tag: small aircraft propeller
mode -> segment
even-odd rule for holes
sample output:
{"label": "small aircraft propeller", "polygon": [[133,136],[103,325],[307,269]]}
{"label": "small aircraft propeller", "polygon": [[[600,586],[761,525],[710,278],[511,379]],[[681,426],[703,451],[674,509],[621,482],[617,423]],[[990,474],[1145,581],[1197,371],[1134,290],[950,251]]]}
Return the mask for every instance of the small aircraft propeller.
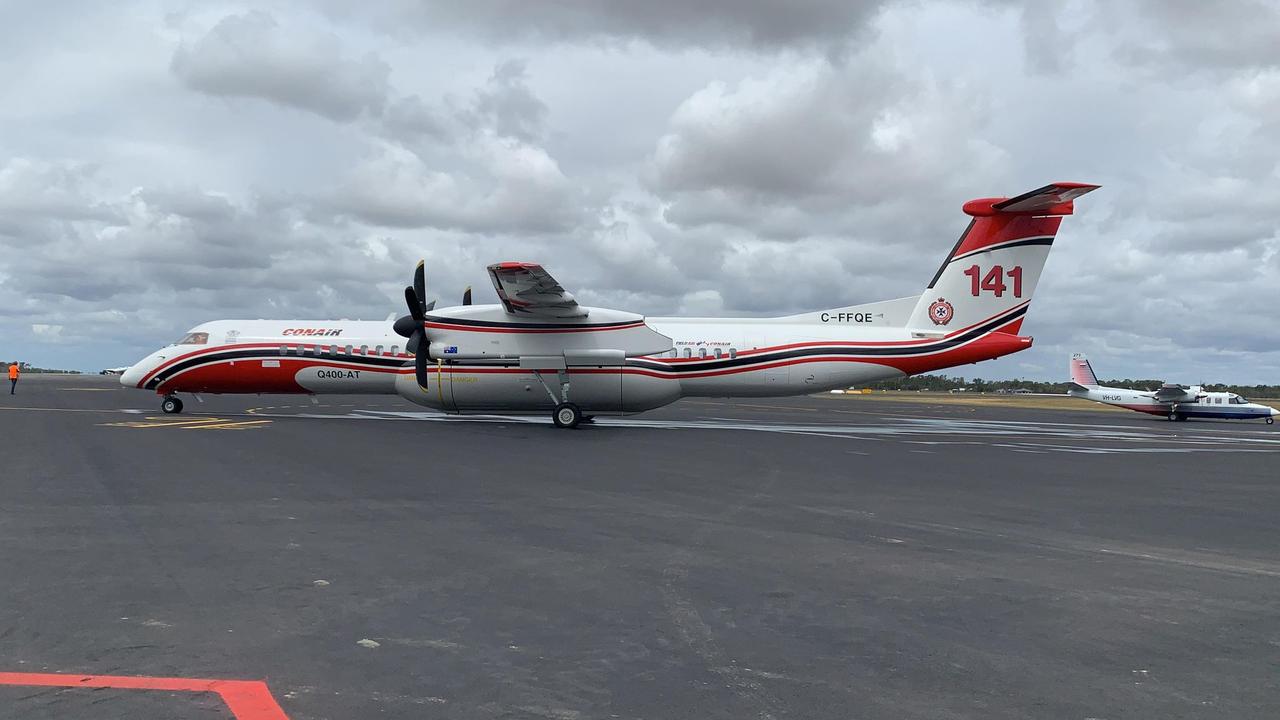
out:
{"label": "small aircraft propeller", "polygon": [[414,274],[413,285],[405,288],[405,298],[410,314],[397,319],[392,327],[396,333],[407,338],[406,351],[413,354],[415,358],[415,373],[419,386],[426,387],[428,378],[427,367],[427,345],[424,326],[425,314],[435,308],[435,300],[425,302],[425,261],[419,261]]}
{"label": "small aircraft propeller", "polygon": [[463,294],[462,305],[464,306],[468,306],[472,304],[472,290],[471,286],[467,286]]}

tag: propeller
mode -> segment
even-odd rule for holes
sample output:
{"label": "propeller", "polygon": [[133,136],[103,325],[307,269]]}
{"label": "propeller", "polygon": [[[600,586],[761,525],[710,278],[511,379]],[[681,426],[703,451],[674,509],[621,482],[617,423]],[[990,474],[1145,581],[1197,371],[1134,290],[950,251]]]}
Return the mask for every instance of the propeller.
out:
{"label": "propeller", "polygon": [[396,320],[393,327],[396,333],[407,338],[406,351],[413,354],[415,358],[415,373],[419,386],[426,387],[428,378],[427,365],[427,346],[423,324],[427,312],[434,309],[435,301],[425,302],[425,261],[420,261],[415,269],[413,285],[405,288],[405,298],[410,314]]}
{"label": "propeller", "polygon": [[467,286],[464,292],[462,302],[462,306],[468,306],[472,304],[472,290],[471,286]]}

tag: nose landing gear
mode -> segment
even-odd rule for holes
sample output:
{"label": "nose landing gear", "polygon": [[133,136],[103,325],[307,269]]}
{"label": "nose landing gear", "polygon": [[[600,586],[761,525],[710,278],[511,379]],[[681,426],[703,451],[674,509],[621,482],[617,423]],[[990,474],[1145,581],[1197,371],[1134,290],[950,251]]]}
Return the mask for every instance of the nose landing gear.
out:
{"label": "nose landing gear", "polygon": [[183,408],[183,403],[179,398],[173,395],[166,395],[162,401],[161,408],[165,414],[174,414],[181,413]]}

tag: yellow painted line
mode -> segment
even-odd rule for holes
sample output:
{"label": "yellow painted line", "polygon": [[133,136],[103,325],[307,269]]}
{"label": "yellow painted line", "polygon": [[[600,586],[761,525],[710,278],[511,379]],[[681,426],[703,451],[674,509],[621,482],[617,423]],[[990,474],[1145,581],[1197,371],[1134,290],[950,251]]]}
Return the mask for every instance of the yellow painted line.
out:
{"label": "yellow painted line", "polygon": [[271,420],[256,420],[254,421],[226,422],[213,424],[195,425],[181,428],[185,430],[203,430],[212,429],[216,430],[229,429],[235,430],[240,429],[254,429],[246,426],[259,426],[271,423]]}
{"label": "yellow painted line", "polygon": [[138,428],[180,427],[205,424],[226,422],[226,418],[195,418],[184,420],[169,420],[159,417],[149,417],[145,419],[154,422],[136,421],[128,421],[103,424],[107,426]]}
{"label": "yellow painted line", "polygon": [[738,403],[726,403],[726,407],[743,407],[776,410],[787,410],[813,412],[817,412],[818,408],[810,408],[793,406],[773,405],[752,404]]}

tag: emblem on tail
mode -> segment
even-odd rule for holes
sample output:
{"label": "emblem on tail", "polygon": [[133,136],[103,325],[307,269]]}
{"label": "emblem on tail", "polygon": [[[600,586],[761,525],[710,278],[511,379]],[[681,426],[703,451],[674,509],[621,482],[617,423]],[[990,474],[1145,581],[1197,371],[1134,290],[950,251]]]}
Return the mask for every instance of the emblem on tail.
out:
{"label": "emblem on tail", "polygon": [[954,315],[954,308],[952,304],[948,302],[943,298],[939,298],[929,306],[929,317],[935,325],[945,325],[949,323]]}

